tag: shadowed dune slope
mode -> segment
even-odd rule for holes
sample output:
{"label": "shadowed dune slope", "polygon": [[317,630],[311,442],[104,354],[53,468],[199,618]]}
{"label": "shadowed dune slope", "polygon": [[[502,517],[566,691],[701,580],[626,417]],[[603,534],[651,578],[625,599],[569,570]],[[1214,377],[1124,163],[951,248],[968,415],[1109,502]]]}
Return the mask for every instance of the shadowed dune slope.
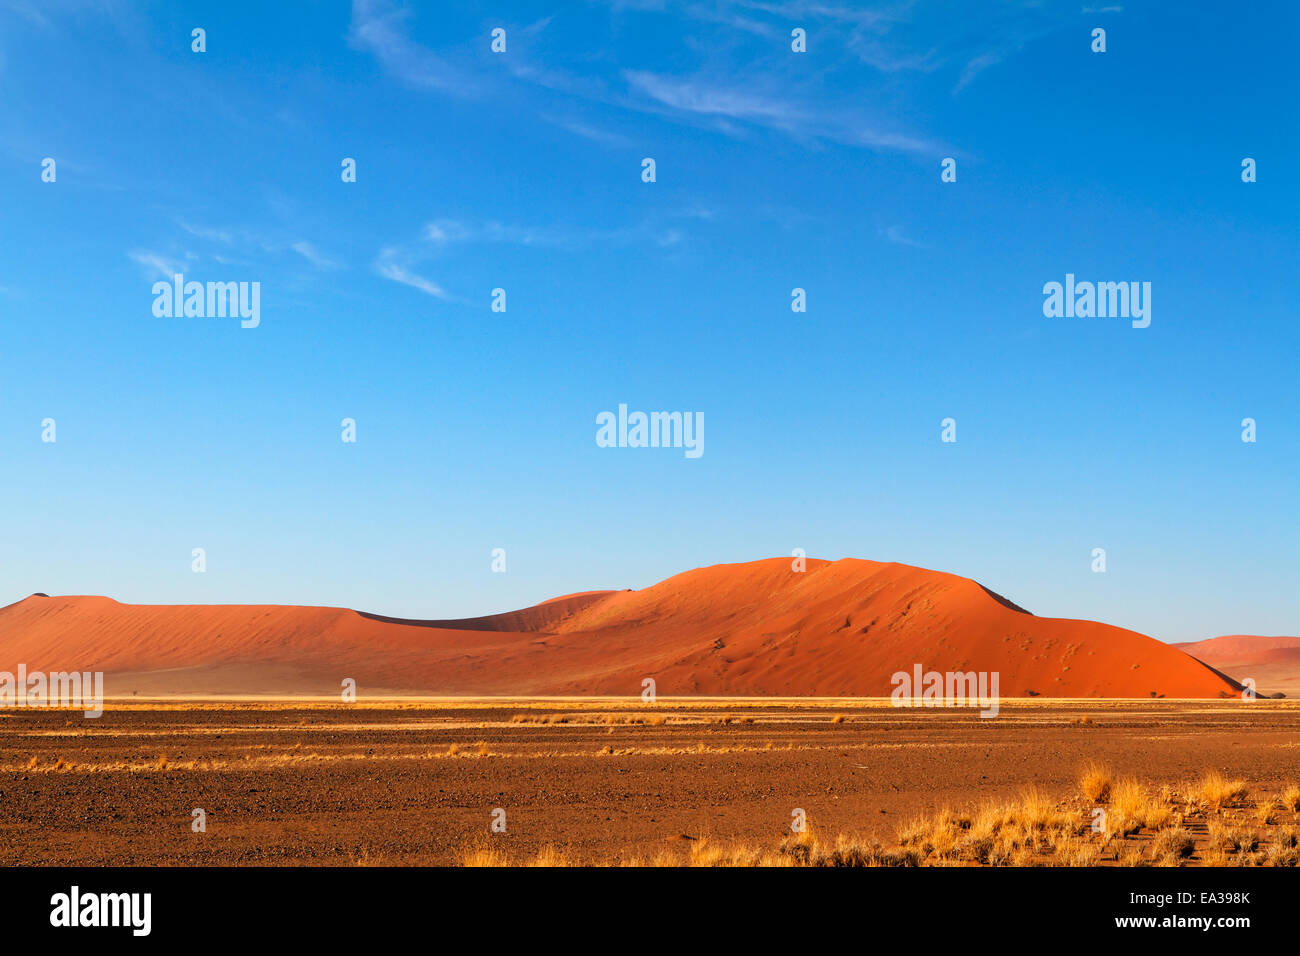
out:
{"label": "shadowed dune slope", "polygon": [[1257,692],[1264,694],[1284,693],[1289,697],[1300,696],[1300,637],[1281,636],[1227,635],[1201,641],[1172,645],[1184,652],[1239,681],[1250,679],[1255,680]]}
{"label": "shadowed dune slope", "polygon": [[655,678],[659,695],[888,696],[893,674],[920,665],[926,670],[998,672],[1001,696],[1140,697],[1217,697],[1238,692],[1237,684],[1175,648],[1137,633],[1100,623],[1035,617],[969,579],[904,565],[847,559],[831,562],[808,559],[804,572],[793,571],[789,557],[691,570],[639,591],[585,591],[515,612],[462,620],[410,621],[327,607],[263,606],[135,606],[100,597],[31,597],[0,610],[0,669],[104,671],[109,694],[156,693],[334,694],[345,677],[356,680],[360,693],[563,695],[637,695],[645,678]]}

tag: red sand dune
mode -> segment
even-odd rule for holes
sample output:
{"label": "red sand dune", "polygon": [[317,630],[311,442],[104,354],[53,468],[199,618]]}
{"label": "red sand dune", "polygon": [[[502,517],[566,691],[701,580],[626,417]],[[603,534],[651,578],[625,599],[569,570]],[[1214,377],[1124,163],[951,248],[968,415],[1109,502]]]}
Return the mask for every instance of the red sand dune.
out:
{"label": "red sand dune", "polygon": [[1279,636],[1228,635],[1196,642],[1177,644],[1173,646],[1238,680],[1254,679],[1258,694],[1284,693],[1289,696],[1300,696],[1300,637]]}
{"label": "red sand dune", "polygon": [[892,674],[921,665],[925,670],[999,672],[1001,696],[1210,698],[1238,693],[1236,683],[1170,646],[1140,634],[1100,623],[1035,617],[966,578],[904,565],[848,559],[833,562],[808,559],[805,572],[794,572],[789,557],[691,570],[640,591],[600,591],[571,595],[519,611],[459,621],[404,621],[335,608],[280,606],[131,606],[102,597],[32,597],[0,610],[0,669],[104,671],[108,694],[207,693],[337,694],[343,678],[355,678],[360,693],[559,695],[638,695],[645,677],[655,678],[659,695],[889,696]]}

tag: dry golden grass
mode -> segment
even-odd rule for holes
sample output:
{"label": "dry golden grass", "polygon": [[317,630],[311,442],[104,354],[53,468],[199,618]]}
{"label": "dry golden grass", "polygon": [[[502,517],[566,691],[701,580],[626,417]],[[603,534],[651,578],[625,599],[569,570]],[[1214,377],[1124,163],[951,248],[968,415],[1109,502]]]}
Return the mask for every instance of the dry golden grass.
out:
{"label": "dry golden grass", "polygon": [[1106,818],[1106,830],[1108,834],[1126,836],[1142,829],[1156,830],[1181,823],[1181,815],[1173,808],[1174,796],[1166,787],[1158,794],[1153,794],[1133,778],[1122,778],[1112,786],[1110,808]]}
{"label": "dry golden grass", "polygon": [[1100,843],[1081,835],[1071,834],[1063,834],[1053,844],[1054,856],[1053,861],[1055,865],[1071,867],[1094,866],[1101,854],[1102,850]]}
{"label": "dry golden grass", "polygon": [[1239,780],[1226,780],[1218,770],[1209,770],[1192,792],[1192,797],[1209,807],[1218,809],[1237,806],[1245,799],[1249,792],[1246,784]]}
{"label": "dry golden grass", "polygon": [[1152,842],[1152,854],[1157,860],[1175,862],[1191,857],[1195,848],[1195,842],[1188,832],[1180,827],[1174,827],[1160,832]]}
{"label": "dry golden grass", "polygon": [[[663,714],[647,714],[643,713],[621,714],[610,713],[602,714],[536,714],[516,713],[510,719],[510,723],[516,724],[595,726],[601,725],[620,726],[662,726],[668,723],[668,717]],[[728,724],[738,719],[730,716],[724,716],[717,719],[719,723]],[[752,718],[746,718],[747,722],[752,722]]]}
{"label": "dry golden grass", "polygon": [[567,867],[573,865],[560,851],[552,847],[545,847],[526,865],[533,867]]}
{"label": "dry golden grass", "polygon": [[1031,786],[1022,791],[1019,803],[1019,819],[1026,826],[1036,831],[1059,828],[1066,825],[1066,818],[1058,810],[1056,802],[1036,787]]}
{"label": "dry golden grass", "polygon": [[1107,831],[1123,836],[1138,829],[1148,801],[1144,788],[1134,778],[1124,778],[1113,784],[1110,800],[1110,810],[1106,816]]}
{"label": "dry golden grass", "polygon": [[1224,867],[1231,864],[1232,857],[1230,852],[1220,847],[1212,846],[1203,850],[1200,855],[1202,864],[1209,867]]}
{"label": "dry golden grass", "polygon": [[460,865],[464,867],[536,867],[545,868],[568,867],[575,865],[572,860],[561,851],[553,847],[544,847],[532,857],[519,861],[514,860],[503,850],[498,847],[479,844],[464,852],[460,858]]}
{"label": "dry golden grass", "polygon": [[[948,808],[907,820],[898,830],[896,849],[845,837],[826,842],[813,830],[785,839],[778,852],[798,866],[979,865],[1030,866],[1093,866],[1108,862],[1126,866],[1178,867],[1194,862],[1213,865],[1259,865],[1292,866],[1300,857],[1300,838],[1294,828],[1283,828],[1266,846],[1254,830],[1228,824],[1221,819],[1210,821],[1210,838],[1198,858],[1196,837],[1186,826],[1183,800],[1167,786],[1155,792],[1130,777],[1111,783],[1111,804],[1102,833],[1091,830],[1091,806],[1058,802],[1040,788],[1028,787],[1015,799],[1004,804],[986,803],[969,816]],[[767,855],[761,848],[725,846],[710,842],[694,849],[689,859],[677,865],[762,865]],[[1092,805],[1110,775],[1102,768],[1084,768],[1080,786]],[[1219,800],[1237,800],[1245,788],[1229,784]],[[1214,812],[1220,815],[1231,811],[1223,806]],[[1197,800],[1205,789],[1196,788]]]}
{"label": "dry golden grass", "polygon": [[1289,784],[1283,791],[1280,798],[1280,801],[1284,809],[1293,812],[1300,812],[1300,786],[1293,784]]}
{"label": "dry golden grass", "polygon": [[1258,822],[1263,825],[1271,825],[1277,822],[1278,815],[1281,808],[1274,800],[1265,798],[1257,802],[1255,809],[1255,816]]}
{"label": "dry golden grass", "polygon": [[1080,777],[1079,784],[1082,794],[1089,800],[1095,803],[1104,803],[1109,800],[1113,781],[1113,776],[1109,768],[1091,760],[1084,768]]}
{"label": "dry golden grass", "polygon": [[[1215,866],[1297,866],[1300,862],[1300,830],[1289,824],[1262,836],[1255,828],[1239,824],[1250,813],[1230,806],[1243,799],[1246,789],[1241,781],[1226,781],[1212,773],[1192,788],[1187,801],[1166,786],[1154,792],[1131,777],[1111,782],[1109,772],[1094,765],[1082,769],[1079,786],[1087,800],[1055,801],[1044,791],[1031,785],[1007,803],[986,802],[970,816],[947,808],[912,818],[898,828],[895,847],[843,834],[826,840],[811,826],[782,840],[775,848],[723,842],[708,838],[683,838],[685,846],[619,861],[624,866],[750,867],[765,866],[832,867],[941,866],[963,865],[1080,867],[1112,864],[1129,867],[1179,867],[1194,863]],[[464,857],[464,865],[569,865],[564,857],[548,849],[529,862],[513,864],[496,849],[476,849]],[[1110,786],[1107,825],[1098,832],[1090,825],[1102,782]],[[1277,801],[1268,800],[1270,822],[1287,808]],[[1208,835],[1199,844],[1195,833],[1203,821]],[[1189,813],[1197,826],[1185,826]]]}
{"label": "dry golden grass", "polygon": [[1266,849],[1266,860],[1265,865],[1281,867],[1297,867],[1300,863],[1300,839],[1295,828],[1291,827],[1282,827],[1273,836]]}
{"label": "dry golden grass", "polygon": [[509,858],[504,852],[494,847],[477,846],[462,854],[460,861],[460,866],[473,868],[484,867],[505,867],[511,865]]}
{"label": "dry golden grass", "polygon": [[1238,827],[1219,821],[1211,821],[1208,828],[1210,846],[1230,854],[1251,854],[1258,848],[1260,840],[1257,834],[1252,830]]}

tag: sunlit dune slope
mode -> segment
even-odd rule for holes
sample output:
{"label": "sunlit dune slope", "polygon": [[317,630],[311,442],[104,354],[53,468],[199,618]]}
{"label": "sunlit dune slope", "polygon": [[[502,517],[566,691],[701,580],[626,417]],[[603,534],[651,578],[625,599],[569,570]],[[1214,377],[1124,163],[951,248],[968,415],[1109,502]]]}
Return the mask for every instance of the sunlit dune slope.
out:
{"label": "sunlit dune slope", "polygon": [[1235,682],[1169,645],[1131,631],[1094,622],[1036,617],[966,578],[904,565],[849,559],[832,562],[808,559],[804,571],[794,571],[789,557],[691,570],[639,591],[596,591],[570,595],[522,610],[466,620],[406,621],[337,608],[281,606],[125,606],[105,597],[31,597],[0,610],[0,669],[103,670],[110,693],[337,693],[344,678],[356,680],[360,692],[541,695],[634,695],[653,677],[659,695],[887,696],[893,689],[891,675],[921,665],[925,670],[997,672],[1001,696],[1216,697],[1239,692]]}

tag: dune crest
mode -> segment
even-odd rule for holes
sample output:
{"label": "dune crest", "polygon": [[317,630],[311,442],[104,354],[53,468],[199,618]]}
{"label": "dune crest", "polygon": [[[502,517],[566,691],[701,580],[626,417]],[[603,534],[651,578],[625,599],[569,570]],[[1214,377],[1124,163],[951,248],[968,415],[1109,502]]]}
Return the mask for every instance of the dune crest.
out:
{"label": "dune crest", "polygon": [[24,662],[30,670],[103,670],[109,694],[337,694],[343,678],[354,678],[362,694],[638,695],[644,678],[654,678],[659,695],[889,696],[892,674],[920,665],[927,670],[999,672],[1001,696],[1213,698],[1240,692],[1237,683],[1169,645],[1129,630],[1093,622],[1037,617],[967,578],[905,565],[853,559],[808,561],[798,573],[788,557],[694,569],[638,591],[595,591],[566,595],[526,609],[470,619],[413,621],[337,608],[266,605],[124,605],[105,597],[31,597],[0,610],[0,670]]}

